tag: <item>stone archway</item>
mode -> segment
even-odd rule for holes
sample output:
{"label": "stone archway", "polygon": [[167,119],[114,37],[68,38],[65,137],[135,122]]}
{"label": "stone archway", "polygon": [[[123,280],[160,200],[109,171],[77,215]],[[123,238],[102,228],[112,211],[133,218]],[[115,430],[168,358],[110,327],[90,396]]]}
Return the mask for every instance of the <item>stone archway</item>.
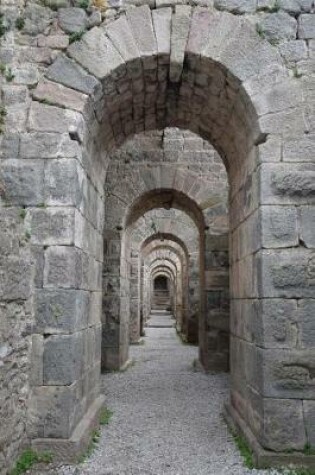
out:
{"label": "stone archway", "polygon": [[[37,247],[36,264],[39,269],[34,294],[35,305],[32,364],[34,375],[30,407],[30,434],[36,448],[55,448],[61,455],[74,456],[86,442],[85,430],[91,426],[102,402],[99,397],[101,288],[103,205],[103,186],[109,152],[120,145],[132,133],[172,125],[193,130],[212,143],[219,152],[227,168],[230,182],[232,322],[232,380],[230,414],[251,441],[257,456],[261,447],[273,451],[301,450],[309,440],[309,425],[303,414],[314,414],[313,347],[307,336],[313,328],[309,309],[314,307],[314,246],[307,222],[307,205],[314,203],[313,165],[290,155],[288,141],[303,144],[310,127],[303,114],[307,103],[296,78],[290,77],[276,49],[261,38],[246,19],[205,9],[180,6],[152,10],[145,6],[128,10],[127,14],[101,28],[93,28],[79,41],[70,46],[66,55],[60,55],[48,70],[45,78],[34,91],[26,128],[22,130],[18,158],[9,157],[2,166],[3,196],[7,204],[26,207],[27,222],[32,231],[30,242]],[[292,326],[299,329],[300,341],[293,338],[289,330]],[[301,213],[299,230],[297,207]],[[175,173],[166,178],[172,183]],[[272,418],[278,429],[273,431]]]}

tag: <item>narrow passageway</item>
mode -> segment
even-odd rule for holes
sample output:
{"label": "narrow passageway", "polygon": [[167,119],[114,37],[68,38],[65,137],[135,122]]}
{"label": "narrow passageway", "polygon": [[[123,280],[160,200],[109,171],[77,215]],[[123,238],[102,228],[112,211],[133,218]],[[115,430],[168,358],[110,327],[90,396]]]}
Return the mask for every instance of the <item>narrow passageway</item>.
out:
{"label": "narrow passageway", "polygon": [[257,472],[245,469],[221,415],[222,406],[228,395],[228,376],[224,374],[214,375],[206,375],[194,369],[193,363],[198,353],[198,347],[183,344],[177,335],[174,326],[175,321],[168,312],[156,312],[152,314],[145,331],[144,345],[132,345],[130,355],[135,363],[125,372],[107,374],[102,376],[102,383],[107,405],[114,413],[109,425],[104,427],[100,442],[90,459],[78,467],[74,472],[63,469],[57,474],[94,475],[221,475],[240,475]]}

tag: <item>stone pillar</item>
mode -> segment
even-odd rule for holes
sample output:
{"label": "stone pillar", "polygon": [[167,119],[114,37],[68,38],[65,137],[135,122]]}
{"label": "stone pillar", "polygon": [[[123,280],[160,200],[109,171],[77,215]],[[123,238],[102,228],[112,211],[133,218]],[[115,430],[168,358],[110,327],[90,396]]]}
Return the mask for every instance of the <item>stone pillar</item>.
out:
{"label": "stone pillar", "polygon": [[100,316],[101,310],[102,228],[103,224],[103,199],[98,187],[91,181],[81,163],[82,155],[78,140],[72,140],[68,132],[68,118],[74,127],[79,127],[82,117],[72,111],[34,102],[31,106],[28,121],[28,132],[20,135],[19,158],[5,161],[3,175],[11,194],[15,194],[19,204],[25,207],[23,211],[26,237],[32,248],[35,271],[35,286],[33,297],[35,320],[32,330],[32,387],[28,418],[28,434],[35,450],[48,450],[61,457],[74,460],[87,443],[87,433],[93,427],[103,400],[99,395],[101,332]]}
{"label": "stone pillar", "polygon": [[229,367],[229,334],[230,330],[229,311],[229,271],[228,248],[228,235],[206,235],[206,253],[205,272],[206,280],[205,284],[206,300],[206,321],[207,329],[206,333],[207,343],[207,355],[206,368],[210,371],[228,371]]}
{"label": "stone pillar", "polygon": [[112,231],[104,230],[104,256],[103,279],[103,302],[102,325],[102,370],[114,370],[119,369],[128,361],[129,331],[130,293],[130,285],[128,277],[130,274],[130,263],[125,257],[125,251],[122,246],[121,235],[120,231]]}

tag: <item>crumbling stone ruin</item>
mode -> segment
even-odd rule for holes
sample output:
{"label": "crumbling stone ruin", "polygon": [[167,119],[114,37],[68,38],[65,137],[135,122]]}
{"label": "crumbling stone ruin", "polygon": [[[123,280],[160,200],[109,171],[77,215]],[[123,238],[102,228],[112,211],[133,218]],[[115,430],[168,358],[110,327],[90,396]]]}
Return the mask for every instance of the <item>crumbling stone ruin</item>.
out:
{"label": "crumbling stone ruin", "polygon": [[[127,363],[129,343],[138,342],[152,305],[172,306],[178,331],[185,340],[199,344],[200,365],[207,371],[231,371],[231,389],[227,415],[250,442],[258,465],[272,465],[287,459],[314,465],[314,456],[306,454],[305,448],[315,448],[315,80],[315,9],[313,0],[114,0],[93,2],[82,0],[2,0],[0,23],[0,83],[1,90],[0,129],[0,475],[7,474],[24,447],[50,451],[63,460],[74,460],[86,446],[104,401],[99,389],[100,370],[119,369]],[[159,294],[156,278],[164,278],[167,294]]]}

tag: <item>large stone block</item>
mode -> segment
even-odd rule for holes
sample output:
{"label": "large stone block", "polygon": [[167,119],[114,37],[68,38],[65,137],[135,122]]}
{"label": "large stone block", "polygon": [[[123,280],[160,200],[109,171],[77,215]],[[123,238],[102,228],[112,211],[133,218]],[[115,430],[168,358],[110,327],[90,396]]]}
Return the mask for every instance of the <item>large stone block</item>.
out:
{"label": "large stone block", "polygon": [[61,159],[59,160],[51,160],[47,163],[45,173],[45,203],[49,206],[74,206],[79,207],[83,199],[83,186],[84,178],[82,169],[75,159]]}
{"label": "large stone block", "polygon": [[306,207],[301,207],[299,211],[300,211],[300,239],[306,247],[311,248],[315,248],[315,206],[308,206]]}
{"label": "large stone block", "polygon": [[37,289],[35,298],[36,312],[36,331],[43,334],[66,333],[71,333],[86,328],[88,323],[89,311],[89,293],[81,290],[55,290]]}
{"label": "large stone block", "polygon": [[298,400],[276,399],[263,399],[263,409],[264,429],[263,436],[260,440],[264,448],[274,451],[298,450],[301,451],[304,449],[306,442],[302,401]]}
{"label": "large stone block", "polygon": [[44,385],[56,386],[57,385],[70,385],[80,378],[83,367],[84,356],[83,347],[83,333],[80,332],[69,335],[55,335],[45,338],[44,345],[43,374],[43,379]]}
{"label": "large stone block", "polygon": [[87,95],[81,93],[70,88],[68,88],[60,84],[45,80],[41,80],[33,92],[33,97],[39,101],[46,101],[51,104],[59,106],[63,108],[67,108],[72,109],[79,112],[84,112],[87,106]]}
{"label": "large stone block", "polygon": [[262,375],[263,386],[260,391],[264,396],[270,398],[293,399],[314,399],[315,381],[313,376],[315,369],[315,357],[313,349],[269,349],[267,350],[259,350],[259,363],[258,370]]}
{"label": "large stone block", "polygon": [[0,174],[3,190],[3,198],[6,202],[22,206],[27,205],[29,206],[42,204],[44,201],[44,162],[41,160],[31,160],[25,161],[17,159],[8,159],[0,162]]}
{"label": "large stone block", "polygon": [[297,246],[299,241],[298,236],[298,215],[296,207],[262,206],[260,209],[261,231],[262,235],[261,240],[262,246],[266,248],[273,248],[292,247]]}
{"label": "large stone block", "polygon": [[89,74],[74,61],[63,55],[59,55],[52,65],[48,69],[45,76],[54,81],[81,92],[99,97],[101,93],[101,85],[95,77]]}
{"label": "large stone block", "polygon": [[87,14],[84,9],[73,7],[68,8],[60,8],[58,11],[58,22],[61,29],[68,33],[72,33],[84,31],[87,26],[88,22]]}
{"label": "large stone block", "polygon": [[308,443],[313,449],[315,446],[315,401],[303,401],[303,406],[305,415],[306,429]]}
{"label": "large stone block", "polygon": [[144,64],[144,68],[150,65],[150,70],[156,63],[156,59],[153,58],[157,55],[157,44],[153,26],[152,21],[150,8],[146,5],[145,5],[138,8],[128,9],[126,16],[132,32],[134,38],[138,47],[141,57],[146,57],[148,58],[153,57],[151,62],[150,60],[146,65],[146,61]]}
{"label": "large stone block", "polygon": [[254,13],[256,10],[256,0],[215,0],[214,2],[214,6],[219,10],[225,10],[235,14]]}
{"label": "large stone block", "polygon": [[19,154],[21,158],[29,159],[48,158],[81,158],[81,151],[78,142],[71,140],[68,133],[63,134],[55,133],[36,132],[34,133],[20,134],[20,149]]}
{"label": "large stone block", "polygon": [[31,296],[33,280],[33,272],[32,267],[29,261],[25,259],[16,257],[18,258],[2,258],[0,265],[0,298],[3,300],[26,300]]}
{"label": "large stone block", "polygon": [[73,111],[37,102],[33,102],[30,109],[29,120],[29,127],[31,131],[46,132],[64,133],[69,131],[69,127],[73,125],[77,126],[81,121],[80,115]]}
{"label": "large stone block", "polygon": [[259,169],[260,181],[260,198],[261,204],[311,204],[315,202],[315,168],[312,163],[296,164],[262,164]]}
{"label": "large stone block", "polygon": [[172,12],[171,8],[160,8],[152,11],[153,24],[155,30],[157,43],[158,59],[159,64],[168,64],[171,51],[171,22]]}
{"label": "large stone block", "polygon": [[291,16],[287,13],[281,10],[276,13],[267,14],[260,24],[266,38],[270,40],[277,40],[275,41],[284,40],[289,40],[296,39],[297,29],[297,21]]}
{"label": "large stone block", "polygon": [[254,300],[249,299],[247,300],[231,300],[231,333],[236,336],[249,342],[252,342],[263,348],[295,348],[300,337],[301,331],[296,300],[284,299],[268,299]]}
{"label": "large stone block", "polygon": [[34,387],[29,409],[30,423],[29,431],[31,436],[36,437],[66,438],[70,437],[72,430],[72,421],[74,412],[78,401],[76,398],[76,390],[75,385],[65,387],[59,386],[47,386],[35,388]]}
{"label": "large stone block", "polygon": [[44,208],[42,209],[31,209],[27,214],[25,221],[25,223],[31,235],[31,243],[39,245],[70,245],[74,244],[74,236],[75,214],[74,208]]}
{"label": "large stone block", "polygon": [[190,22],[191,8],[190,6],[182,5],[177,5],[175,9],[175,13],[172,17],[171,47],[170,70],[170,82],[179,82],[183,69],[184,58],[185,54],[185,47],[188,39]]}
{"label": "large stone block", "polygon": [[130,73],[130,75],[134,78],[141,76],[142,72],[142,67],[138,47],[134,38],[130,27],[125,16],[122,16],[115,21],[106,25],[106,33],[112,42],[119,52],[122,57],[127,63],[127,69]]}
{"label": "large stone block", "polygon": [[301,346],[304,348],[315,348],[315,324],[314,320],[315,310],[315,299],[313,298],[311,299],[302,299],[298,300],[298,328],[299,332],[298,334]]}
{"label": "large stone block", "polygon": [[53,246],[48,248],[45,252],[44,283],[44,287],[49,288],[68,288],[79,289],[82,282],[82,253],[74,247],[64,246]]}
{"label": "large stone block", "polygon": [[97,78],[103,80],[105,77],[108,82],[107,76],[111,75],[113,79],[118,79],[124,76],[126,71],[124,61],[109,39],[103,32],[103,30],[96,27],[87,32],[80,41],[72,43],[68,49],[69,55],[88,71]]}
{"label": "large stone block", "polygon": [[314,158],[315,134],[306,134],[301,137],[290,139],[286,139],[283,144],[283,161],[294,162],[313,162]]}
{"label": "large stone block", "polygon": [[303,14],[299,16],[298,23],[298,37],[304,39],[314,39],[315,37],[315,18],[313,14]]}
{"label": "large stone block", "polygon": [[308,250],[302,248],[296,249],[277,251],[262,251],[259,255],[260,278],[259,281],[259,293],[260,297],[273,297],[304,298],[308,297],[312,298],[314,296],[315,280],[315,253]]}

